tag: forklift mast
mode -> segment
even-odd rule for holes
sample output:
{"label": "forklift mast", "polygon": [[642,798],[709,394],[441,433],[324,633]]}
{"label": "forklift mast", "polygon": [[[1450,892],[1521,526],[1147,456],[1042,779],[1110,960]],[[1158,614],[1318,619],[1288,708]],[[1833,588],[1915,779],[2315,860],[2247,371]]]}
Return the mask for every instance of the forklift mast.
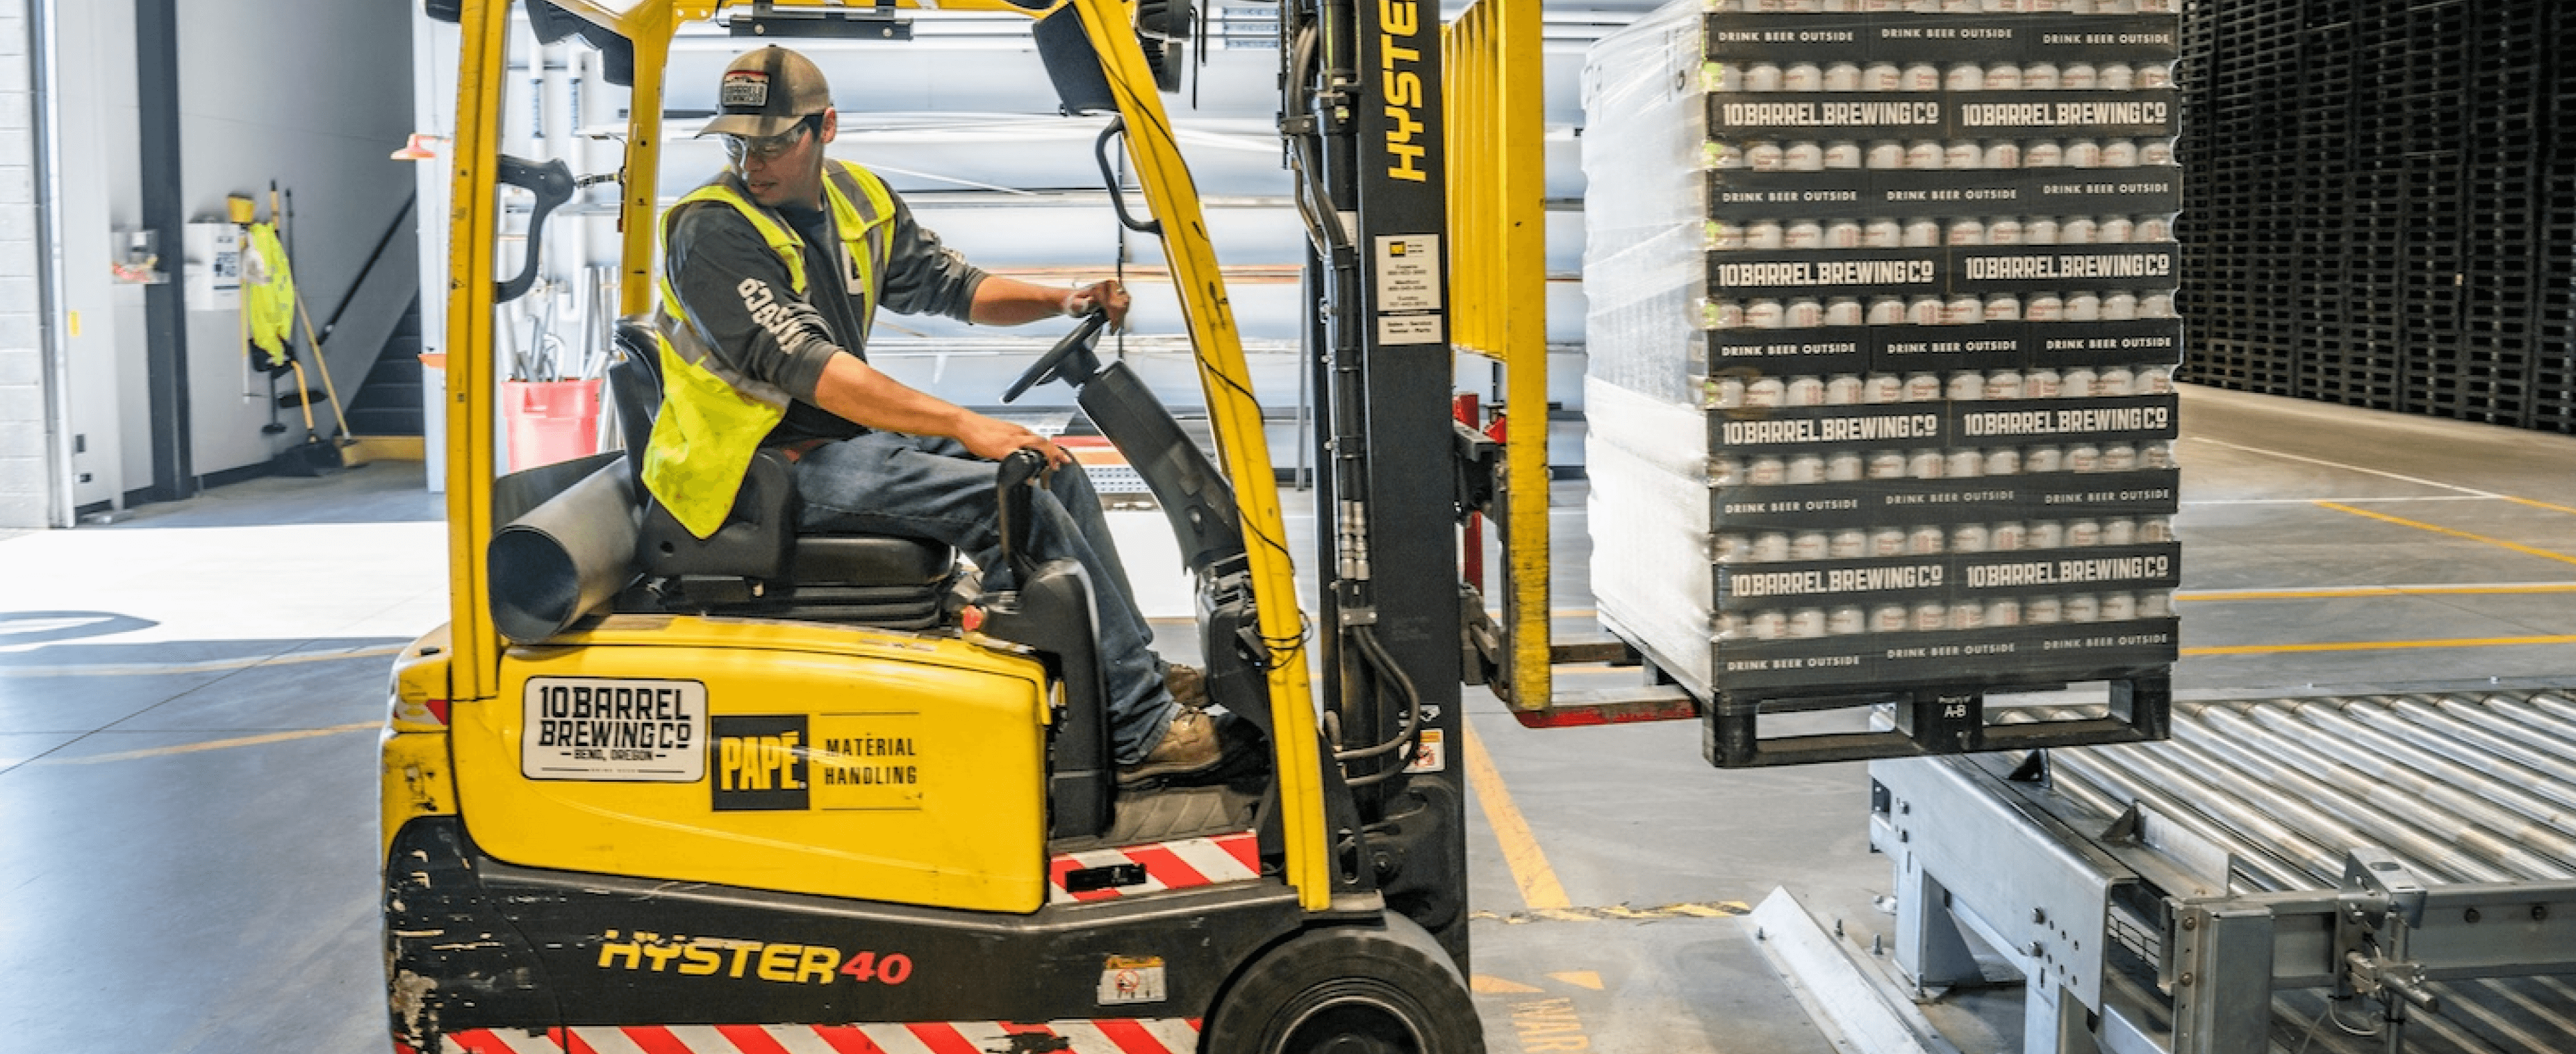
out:
{"label": "forklift mast", "polygon": [[1448,295],[1448,153],[1444,139],[1441,27],[1437,0],[1289,0],[1281,5],[1282,134],[1307,235],[1303,335],[1318,410],[1315,429],[1316,635],[1328,739],[1352,788],[1365,833],[1345,843],[1366,853],[1390,905],[1428,928],[1462,965],[1466,963],[1464,823],[1461,769],[1461,595],[1455,530],[1461,508],[1449,401],[1454,375]]}

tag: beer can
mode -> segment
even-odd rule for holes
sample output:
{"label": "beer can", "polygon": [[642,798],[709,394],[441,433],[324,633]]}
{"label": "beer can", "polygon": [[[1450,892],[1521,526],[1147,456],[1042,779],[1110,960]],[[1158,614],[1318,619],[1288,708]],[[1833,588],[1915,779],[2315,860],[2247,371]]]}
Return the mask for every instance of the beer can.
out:
{"label": "beer can", "polygon": [[1758,172],[1775,172],[1784,170],[1784,150],[1780,143],[1773,141],[1756,141],[1746,147],[1746,157],[1750,170]]}
{"label": "beer can", "polygon": [[[1801,454],[1788,457],[1783,481],[1792,485],[1811,485],[1825,482],[1825,460],[1822,454]],[[1817,556],[1821,556],[1821,536],[1819,536]]]}
{"label": "beer can", "polygon": [[1784,224],[1777,220],[1762,219],[1746,224],[1743,229],[1744,247],[1751,249],[1763,250],[1783,248],[1786,236]]}
{"label": "beer can", "polygon": [[1745,386],[1744,404],[1748,407],[1757,408],[1776,407],[1782,405],[1785,397],[1785,385],[1779,378],[1765,377],[1748,382]]}
{"label": "beer can", "polygon": [[1950,92],[1971,92],[1986,90],[1985,76],[1983,68],[1974,64],[1962,63],[1951,66],[1945,73],[1943,87]]}
{"label": "beer can", "polygon": [[1844,605],[1832,609],[1827,616],[1827,633],[1838,636],[1857,635],[1868,631],[1868,618],[1864,609],[1857,605]]}
{"label": "beer can", "polygon": [[1863,400],[1864,404],[1883,405],[1904,401],[1904,380],[1895,374],[1882,374],[1867,375],[1863,383]]}
{"label": "beer can", "polygon": [[2066,166],[2081,169],[2101,168],[2103,161],[2102,148],[2098,142],[2090,139],[2074,139],[2067,142],[2063,148]]}
{"label": "beer can", "polygon": [[1939,600],[1917,602],[1913,608],[1912,627],[1917,631],[1937,631],[1947,628],[1948,620],[1948,606]]}
{"label": "beer can", "polygon": [[[2065,320],[2073,322],[2088,322],[2100,320],[2102,304],[2100,296],[2095,292],[2078,290],[2065,295]],[[2081,393],[2070,391],[2069,397],[2082,397],[2090,392]]]}
{"label": "beer can", "polygon": [[2100,218],[2096,224],[2096,239],[2099,244],[2119,244],[2129,242],[2132,238],[2135,228],[2135,223],[2126,216],[2111,215]]}
{"label": "beer can", "polygon": [[1810,62],[1798,62],[1784,67],[1781,76],[1781,87],[1783,91],[1798,92],[1813,92],[1823,90],[1823,72],[1817,64]]}
{"label": "beer can", "polygon": [[2021,148],[2017,142],[2010,140],[1994,140],[1986,144],[1978,167],[1989,169],[2016,169],[2022,166]]}
{"label": "beer can", "polygon": [[1828,556],[1835,559],[1857,559],[1867,556],[1869,543],[1866,531],[1858,528],[1847,528],[1835,532],[1829,541]]}
{"label": "beer can", "polygon": [[1993,217],[1986,222],[1987,245],[2013,245],[2023,243],[2026,232],[2022,223],[2017,217]]}
{"label": "beer can", "polygon": [[1783,236],[1782,247],[1789,249],[1814,249],[1824,247],[1823,227],[1817,220],[1793,220],[1783,225]]}
{"label": "beer can", "polygon": [[2028,547],[2026,527],[2018,521],[2001,521],[1991,525],[1989,529],[1989,546],[1991,551],[2002,552],[2017,551]]}
{"label": "beer can", "polygon": [[1988,602],[1985,606],[1984,618],[1987,625],[2001,627],[2017,626],[2021,624],[2023,615],[2021,602],[2016,599],[2004,598]]}
{"label": "beer can", "polygon": [[2099,621],[2101,613],[2100,597],[2090,593],[2076,593],[2065,596],[2062,600],[2065,622],[2079,624]]}
{"label": "beer can", "polygon": [[2027,599],[2023,604],[2023,619],[2025,624],[2036,625],[2056,624],[2063,621],[2063,605],[2059,598],[2052,596],[2040,596]]}
{"label": "beer can", "polygon": [[1780,91],[1782,86],[1782,70],[1778,65],[1770,63],[1759,63],[1745,67],[1742,90],[1748,92],[1773,92]]}
{"label": "beer can", "polygon": [[1860,66],[1850,62],[1837,62],[1824,67],[1821,81],[1823,90],[1834,92],[1851,92],[1861,90],[1862,74]]}
{"label": "beer can", "polygon": [[1946,455],[1944,467],[1944,478],[1975,478],[1982,475],[1983,459],[1979,451],[1972,448],[1952,450]]}
{"label": "beer can", "polygon": [[1938,140],[1917,140],[1908,146],[1906,168],[1910,170],[1936,170],[1944,167],[1945,145]]}
{"label": "beer can", "polygon": [[2139,593],[2137,607],[2137,618],[2162,618],[2172,616],[2172,592],[2164,590],[2152,590]]}
{"label": "beer can", "polygon": [[[2106,546],[2123,546],[2133,544],[2137,541],[2138,524],[2135,520],[2124,518],[2112,518],[2103,520],[2102,529],[2102,544]],[[2112,456],[2106,450],[2106,464]]]}
{"label": "beer can", "polygon": [[1788,559],[1790,550],[1790,540],[1787,533],[1775,531],[1756,534],[1753,544],[1753,560],[1760,562],[1780,562]]}
{"label": "beer can", "polygon": [[1785,613],[1777,610],[1766,610],[1751,615],[1747,620],[1747,626],[1752,637],[1757,640],[1776,640],[1785,638],[1787,625]]}
{"label": "beer can", "polygon": [[[1983,398],[1990,400],[2016,400],[2024,398],[2024,376],[2018,371],[2007,369],[1992,372],[1985,375],[1983,385]],[[1993,474],[2010,474],[2006,473],[1988,473]]]}
{"label": "beer can", "polygon": [[1970,630],[1980,628],[1984,625],[1984,609],[1982,605],[1972,602],[1964,602],[1950,606],[1947,628],[1954,630]]}
{"label": "beer can", "polygon": [[1867,168],[1875,170],[1890,170],[1901,169],[1906,166],[1907,155],[1905,145],[1896,140],[1873,141],[1867,149],[1865,163]]}
{"label": "beer can", "polygon": [[[1902,451],[1886,450],[1873,452],[1867,456],[1866,477],[1873,480],[1900,479],[1907,475],[1908,459]],[[1902,538],[1901,532],[1897,537],[1897,549],[1901,552]],[[1877,555],[1895,555],[1894,551],[1874,554]]]}
{"label": "beer can", "polygon": [[1903,528],[1883,527],[1872,531],[1870,538],[1870,554],[1874,557],[1890,557],[1904,555],[1906,549],[1907,533]]}
{"label": "beer can", "polygon": [[1823,232],[1823,246],[1829,248],[1846,249],[1861,247],[1864,238],[1861,222],[1854,220],[1835,220],[1825,225]]}
{"label": "beer can", "polygon": [[2102,530],[2099,521],[2088,518],[2071,520],[2066,524],[2065,537],[2066,546],[2072,548],[2087,548],[2102,545]]}
{"label": "beer can", "polygon": [[1922,448],[1914,451],[1908,455],[1908,476],[1917,479],[1943,479],[1946,458],[1944,452],[1936,448]]}
{"label": "beer can", "polygon": [[1823,150],[1823,167],[1827,170],[1857,170],[1863,168],[1863,150],[1857,141],[1839,140],[1826,143]]}
{"label": "beer can", "polygon": [[1826,616],[1822,608],[1810,608],[1795,609],[1789,615],[1786,627],[1786,636],[1791,639],[1804,639],[1824,636],[1826,631]]}
{"label": "beer can", "polygon": [[1902,70],[1900,90],[1911,92],[1928,92],[1940,90],[1943,82],[1942,73],[1938,67],[1929,63],[1915,63]]}
{"label": "beer can", "polygon": [[[1814,376],[1797,376],[1788,380],[1784,387],[1784,406],[1801,407],[1823,405],[1825,384],[1821,378]],[[1813,301],[1801,301],[1809,304]]]}
{"label": "beer can", "polygon": [[1983,476],[2010,476],[2020,474],[2020,453],[2017,449],[2009,447],[1990,448],[1984,452]]}
{"label": "beer can", "polygon": [[2034,399],[2051,399],[2060,397],[2062,392],[2062,377],[2054,368],[2040,367],[2027,372],[2024,378],[2024,397]]}
{"label": "beer can", "polygon": [[[2077,444],[2068,448],[2066,455],[2067,470],[2074,473],[2092,473],[2101,471],[2101,452],[2099,447],[2089,444]],[[2091,544],[2072,542],[2073,529],[2070,525],[2070,544]],[[1758,458],[1755,465],[1760,463]]]}
{"label": "beer can", "polygon": [[2125,367],[2113,365],[2100,370],[2094,383],[2094,395],[2101,397],[2122,397],[2136,394],[2134,372]]}
{"label": "beer can", "polygon": [[1908,305],[1908,323],[1914,325],[1937,326],[1943,323],[1944,305],[1938,297],[1923,296],[1914,298]]}
{"label": "beer can", "polygon": [[2107,321],[2128,321],[2138,318],[2139,303],[2137,295],[2133,292],[2125,291],[2113,291],[2103,296],[2101,303],[2102,318]]}
{"label": "beer can", "polygon": [[1964,524],[1952,528],[1948,542],[1950,551],[1958,553],[1980,553],[1988,551],[1991,533],[1985,526],[1977,524]]}
{"label": "beer can", "polygon": [[1825,479],[1830,482],[1853,482],[1863,480],[1865,471],[1864,460],[1859,453],[1851,451],[1840,451],[1827,456],[1825,460]]}
{"label": "beer can", "polygon": [[1860,300],[1850,297],[1837,297],[1827,300],[1824,310],[1824,324],[1830,326],[1857,326],[1865,323],[1865,314]]}
{"label": "beer can", "polygon": [[2099,68],[2097,78],[2099,89],[2107,91],[2130,91],[2135,85],[2135,67],[2125,63],[2108,63]]}
{"label": "beer can", "polygon": [[2022,167],[2027,168],[2044,168],[2063,167],[2066,163],[2064,148],[2053,140],[2033,140],[2024,144],[2022,150]]}
{"label": "beer can", "polygon": [[1974,293],[1967,293],[1955,296],[1944,308],[1942,322],[1946,325],[1972,325],[1981,322],[1984,316],[1984,301]]}
{"label": "beer can", "polygon": [[2141,318],[2154,319],[2168,319],[2176,316],[2172,292],[2156,291],[2141,296],[2138,301],[2137,316]]}
{"label": "beer can", "polygon": [[1781,165],[1782,170],[1794,172],[1818,172],[1824,170],[1823,148],[1820,143],[1813,141],[1792,141],[1784,146]]}
{"label": "beer can", "polygon": [[1883,92],[1904,90],[1902,71],[1896,64],[1888,62],[1875,62],[1865,67],[1861,72],[1862,91]]}
{"label": "beer can", "polygon": [[2057,90],[2060,85],[2060,72],[2056,65],[2044,62],[2023,66],[2021,73],[2021,88],[2025,90]]}
{"label": "beer can", "polygon": [[2058,244],[2060,240],[2060,223],[2053,217],[2038,216],[2027,219],[2023,224],[2023,244],[2046,245]]}
{"label": "beer can", "polygon": [[1794,560],[1817,560],[1826,558],[1829,548],[1828,536],[1823,531],[1805,531],[1793,535],[1791,541],[1790,558]]}
{"label": "beer can", "polygon": [[1946,397],[1952,401],[1976,401],[1983,398],[1984,376],[1978,372],[1962,371],[1951,374],[1946,389]]}
{"label": "beer can", "polygon": [[1858,405],[1862,400],[1863,384],[1859,377],[1853,374],[1839,374],[1826,379],[1824,386],[1823,405]]}
{"label": "beer can", "polygon": [[1869,305],[1866,318],[1868,325],[1896,325],[1905,323],[1906,314],[1905,303],[1900,297],[1878,297],[1872,299]]}
{"label": "beer can", "polygon": [[2140,157],[2140,148],[2134,140],[2126,139],[2113,139],[2103,142],[2101,154],[2101,167],[2110,168],[2129,168],[2138,166]]}
{"label": "beer can", "polygon": [[1973,170],[1982,166],[1984,152],[1978,143],[1968,140],[1957,140],[1949,143],[1944,149],[1943,168],[1954,170]]}
{"label": "beer can", "polygon": [[2025,450],[2023,458],[2024,472],[2032,474],[2054,473],[2064,470],[2064,451],[2055,445],[2036,445]]}
{"label": "beer can", "polygon": [[2037,550],[2055,549],[2063,546],[2065,535],[2064,526],[2056,521],[2039,520],[2028,522],[2026,529],[2029,549]]}
{"label": "beer can", "polygon": [[1916,218],[1905,222],[1902,229],[1901,238],[1903,247],[1935,247],[1943,244],[1943,230],[1939,221],[1929,218]]}
{"label": "beer can", "polygon": [[1746,324],[1749,328],[1764,329],[1777,329],[1786,326],[1785,306],[1777,299],[1756,299],[1746,306]]}
{"label": "beer can", "polygon": [[1870,632],[1879,633],[1904,632],[1910,628],[1910,614],[1905,606],[1898,604],[1883,604],[1872,608],[1869,625]]}
{"label": "beer can", "polygon": [[2019,298],[2011,294],[1997,294],[1987,298],[1984,303],[1983,320],[1987,322],[2007,322],[2020,320],[2022,304]]}
{"label": "beer can", "polygon": [[2098,84],[2098,72],[2094,66],[2088,63],[2077,62],[2065,65],[2061,70],[2059,81],[2061,89],[2071,91],[2085,91],[2094,90]]}
{"label": "beer can", "polygon": [[2017,65],[2007,62],[1999,62],[1988,66],[1984,73],[1984,85],[1987,91],[2009,91],[2018,90],[2023,87],[2021,70]]}
{"label": "beer can", "polygon": [[1784,327],[1789,328],[1814,328],[1823,325],[1823,306],[1812,297],[1802,297],[1790,300],[1784,310]]}

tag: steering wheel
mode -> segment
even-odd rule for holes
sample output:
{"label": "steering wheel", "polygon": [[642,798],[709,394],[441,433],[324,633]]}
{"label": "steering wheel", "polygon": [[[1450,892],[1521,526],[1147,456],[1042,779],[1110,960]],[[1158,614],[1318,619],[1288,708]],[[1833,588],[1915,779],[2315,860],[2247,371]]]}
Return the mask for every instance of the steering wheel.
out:
{"label": "steering wheel", "polygon": [[1096,308],[1084,316],[1076,328],[1061,339],[1016,379],[1000,398],[1004,404],[1011,403],[1035,385],[1062,378],[1078,385],[1087,381],[1099,372],[1100,366],[1092,351],[1110,319],[1104,309]]}

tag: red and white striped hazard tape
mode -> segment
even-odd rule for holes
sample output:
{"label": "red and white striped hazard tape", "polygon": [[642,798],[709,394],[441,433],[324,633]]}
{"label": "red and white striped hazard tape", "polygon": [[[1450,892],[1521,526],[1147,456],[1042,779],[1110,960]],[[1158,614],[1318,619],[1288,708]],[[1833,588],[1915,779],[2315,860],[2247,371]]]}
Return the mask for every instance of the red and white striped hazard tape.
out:
{"label": "red and white striped hazard tape", "polygon": [[[1148,894],[1162,891],[1259,879],[1260,873],[1256,834],[1248,832],[1205,838],[1196,838],[1058,855],[1051,859],[1049,870],[1049,903],[1087,902]],[[1147,879],[1142,883],[1073,893],[1067,887],[1067,876],[1075,871],[1123,864],[1141,865]]]}
{"label": "red and white striped hazard tape", "polygon": [[[989,1022],[894,1023],[847,1025],[724,1025],[584,1026],[533,1033],[520,1029],[472,1030],[446,1036],[441,1054],[998,1054],[1027,1049],[1061,1049],[1077,1054],[1195,1054],[1199,1043],[1197,1019],[1079,1019],[1036,1025]],[[1013,1036],[1058,1037],[1066,1046],[1033,1047]]]}

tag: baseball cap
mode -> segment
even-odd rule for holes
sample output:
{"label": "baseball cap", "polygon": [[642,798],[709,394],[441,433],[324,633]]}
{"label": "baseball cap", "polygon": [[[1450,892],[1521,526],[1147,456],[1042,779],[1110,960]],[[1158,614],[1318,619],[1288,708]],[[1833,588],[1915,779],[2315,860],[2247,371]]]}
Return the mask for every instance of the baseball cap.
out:
{"label": "baseball cap", "polygon": [[756,138],[783,134],[806,116],[821,113],[832,106],[827,80],[815,64],[797,52],[773,45],[740,54],[722,74],[719,94],[720,114],[701,128],[698,135],[729,134]]}

